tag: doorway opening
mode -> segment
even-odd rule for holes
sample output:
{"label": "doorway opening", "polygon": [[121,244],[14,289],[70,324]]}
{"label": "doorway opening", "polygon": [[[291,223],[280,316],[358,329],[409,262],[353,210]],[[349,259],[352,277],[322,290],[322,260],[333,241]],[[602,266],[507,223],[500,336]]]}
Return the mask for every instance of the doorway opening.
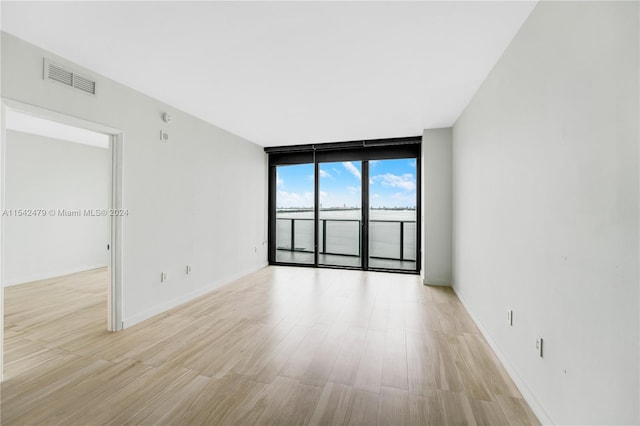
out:
{"label": "doorway opening", "polygon": [[[73,345],[73,333],[91,331],[121,331],[120,232],[122,218],[125,214],[120,201],[120,158],[122,133],[116,129],[9,100],[2,99],[1,180],[2,248],[2,353],[8,350],[2,362],[12,376],[19,373],[23,361],[38,350],[27,342],[43,342],[49,345]],[[17,364],[9,369],[8,363]]]}
{"label": "doorway opening", "polygon": [[269,260],[271,264],[342,268],[415,273],[420,273],[420,137],[336,143],[303,146],[266,148],[269,158]]}

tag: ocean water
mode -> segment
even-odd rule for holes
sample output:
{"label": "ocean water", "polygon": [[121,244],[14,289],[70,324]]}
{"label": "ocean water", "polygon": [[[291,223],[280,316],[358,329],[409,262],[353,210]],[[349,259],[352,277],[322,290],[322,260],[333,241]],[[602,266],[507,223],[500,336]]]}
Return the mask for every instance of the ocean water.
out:
{"label": "ocean water", "polygon": [[[394,259],[400,259],[401,253],[404,260],[416,260],[416,210],[397,210],[375,209],[370,211],[369,238],[369,248],[370,256],[375,257]],[[334,254],[356,256],[361,253],[360,241],[361,229],[361,210],[320,210],[320,222],[319,243],[320,251]],[[313,211],[283,211],[276,214],[276,243],[278,248],[291,249],[292,223],[293,221],[294,245],[295,250],[312,252],[314,245]]]}

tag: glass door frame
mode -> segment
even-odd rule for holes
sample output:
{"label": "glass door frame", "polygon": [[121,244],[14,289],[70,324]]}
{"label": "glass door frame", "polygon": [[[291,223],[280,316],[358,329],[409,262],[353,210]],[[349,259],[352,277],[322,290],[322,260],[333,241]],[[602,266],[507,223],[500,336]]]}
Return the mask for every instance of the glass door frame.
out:
{"label": "glass door frame", "polygon": [[[268,171],[268,261],[270,265],[299,266],[323,268],[348,269],[402,273],[419,274],[421,265],[421,136],[414,137],[331,143],[275,147],[266,147],[265,152],[269,154]],[[390,159],[416,159],[416,270],[369,267],[369,160],[388,160]],[[321,162],[362,161],[361,214],[361,267],[324,265],[319,263],[319,247],[320,177],[319,168]],[[314,164],[314,264],[276,261],[276,207],[277,186],[276,171],[278,166],[295,164]]]}
{"label": "glass door frame", "polygon": [[[320,255],[330,256],[335,254],[327,251],[326,243],[327,239],[326,233],[327,227],[326,225],[327,221],[355,221],[355,219],[330,219],[321,217],[322,205],[319,201],[317,210],[318,214],[317,221],[318,225],[318,229],[316,233],[318,237],[322,234],[322,238],[318,239],[318,260],[315,265],[322,268],[326,267],[331,268],[333,267],[338,268],[363,269],[363,265],[365,249],[364,244],[364,233],[366,228],[364,218],[364,209],[362,204],[364,197],[363,187],[365,179],[361,177],[365,175],[365,165],[366,161],[354,160],[350,161],[360,163],[360,172],[361,176],[360,183],[360,216],[358,220],[358,256],[360,259],[360,266],[352,266],[320,262]],[[321,167],[324,164],[335,164],[343,162],[343,160],[336,161],[326,160],[316,162],[317,169],[316,174],[322,178]],[[317,190],[318,194],[322,194],[321,188],[322,184],[319,179]],[[322,233],[319,231],[322,227]],[[322,246],[320,243],[322,240]]]}

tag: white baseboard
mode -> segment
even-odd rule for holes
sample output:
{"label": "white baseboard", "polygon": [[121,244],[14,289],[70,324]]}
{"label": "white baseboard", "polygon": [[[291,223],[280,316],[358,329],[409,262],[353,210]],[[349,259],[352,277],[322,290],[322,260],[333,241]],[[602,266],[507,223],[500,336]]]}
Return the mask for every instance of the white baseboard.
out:
{"label": "white baseboard", "polygon": [[498,358],[532,410],[542,425],[553,425],[555,424],[547,412],[538,401],[529,387],[509,361],[490,334],[459,292],[454,285],[453,290],[460,301]]}
{"label": "white baseboard", "polygon": [[224,278],[219,281],[211,283],[170,301],[164,303],[153,307],[145,311],[123,320],[123,329],[130,327],[145,320],[162,313],[168,310],[185,303],[210,292],[218,289],[227,285],[244,276],[257,271],[269,265],[266,262],[257,266],[236,274]]}
{"label": "white baseboard", "polygon": [[109,266],[105,264],[99,264],[97,265],[86,265],[60,270],[44,273],[37,274],[15,278],[10,279],[3,282],[3,286],[6,287],[29,283],[36,281],[58,277],[86,271]]}
{"label": "white baseboard", "polygon": [[430,279],[426,276],[423,281],[424,285],[433,286],[446,286],[451,287],[452,285],[453,284],[449,281],[439,280]]}

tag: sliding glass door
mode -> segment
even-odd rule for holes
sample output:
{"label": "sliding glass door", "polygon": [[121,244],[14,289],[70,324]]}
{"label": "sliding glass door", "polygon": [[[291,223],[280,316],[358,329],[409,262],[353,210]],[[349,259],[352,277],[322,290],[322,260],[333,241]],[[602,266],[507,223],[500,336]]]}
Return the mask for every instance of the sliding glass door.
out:
{"label": "sliding glass door", "polygon": [[416,159],[375,160],[369,162],[369,197],[368,232],[369,243],[368,258],[369,268],[412,270],[416,270],[417,250],[417,202]]}
{"label": "sliding glass door", "polygon": [[273,239],[275,244],[275,262],[302,264],[315,264],[315,254],[314,198],[314,164],[298,164],[296,165],[285,165],[276,167],[275,222],[275,234]]}
{"label": "sliding glass door", "polygon": [[402,145],[369,147],[365,144],[342,150],[335,146],[344,144],[325,144],[332,146],[326,150],[315,144],[311,150],[305,146],[298,146],[290,152],[270,153],[269,226],[269,260],[271,264],[283,264],[375,270],[386,270],[419,273],[420,253],[420,161],[419,138],[405,138]]}
{"label": "sliding glass door", "polygon": [[360,161],[337,162],[319,163],[319,192],[320,196],[319,215],[319,254],[318,261],[319,265],[358,267],[362,267],[362,187],[361,183],[362,175],[362,165]]}

